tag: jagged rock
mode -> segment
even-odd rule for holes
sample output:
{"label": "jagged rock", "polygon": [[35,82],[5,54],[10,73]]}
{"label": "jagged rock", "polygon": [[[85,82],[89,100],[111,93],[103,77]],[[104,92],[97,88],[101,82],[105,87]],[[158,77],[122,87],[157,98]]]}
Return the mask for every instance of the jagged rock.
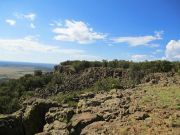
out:
{"label": "jagged rock", "polygon": [[0,115],[0,135],[24,135],[24,131],[21,117],[21,112],[17,112],[11,115]]}
{"label": "jagged rock", "polygon": [[48,110],[51,107],[55,106],[59,106],[58,103],[50,101],[51,100],[38,99],[34,98],[27,101],[25,101],[23,105],[24,105],[23,109],[11,115],[7,115],[3,117],[1,115],[0,120],[0,134],[5,135],[33,135],[38,132],[42,131],[43,127],[45,123],[45,114]]}
{"label": "jagged rock", "polygon": [[55,120],[54,122],[50,124],[46,124],[43,129],[43,131],[46,131],[47,132],[51,130],[61,130],[66,129],[68,125],[67,124],[67,123],[62,122]]}
{"label": "jagged rock", "polygon": [[52,123],[53,121],[57,120],[61,122],[66,122],[66,123],[70,121],[70,120],[74,114],[75,113],[73,108],[66,108],[58,107],[56,108],[51,108],[50,107],[49,112],[46,113],[45,119],[48,124]]}
{"label": "jagged rock", "polygon": [[89,106],[93,107],[102,105],[101,104],[101,102],[95,99],[90,99],[92,100],[88,100],[86,103],[87,108]]}
{"label": "jagged rock", "polygon": [[91,124],[90,124],[83,129],[81,133],[81,135],[94,135],[98,134],[105,135],[107,132],[106,126],[107,122],[103,121],[97,121],[99,122],[94,122]]}
{"label": "jagged rock", "polygon": [[81,94],[79,97],[79,99],[83,99],[94,98],[95,94],[91,92],[87,92],[89,93]]}
{"label": "jagged rock", "polygon": [[110,107],[113,108],[120,107],[121,101],[119,98],[115,98],[107,100],[104,102],[104,106],[106,107]]}
{"label": "jagged rock", "polygon": [[137,112],[134,114],[134,118],[137,120],[144,120],[149,117],[148,113],[144,112]]}
{"label": "jagged rock", "polygon": [[62,130],[51,130],[48,132],[43,132],[35,134],[36,135],[69,135],[69,131],[66,129]]}
{"label": "jagged rock", "polygon": [[101,94],[101,93],[97,94],[96,93],[95,99],[101,101],[101,102],[105,102],[107,100],[112,99],[112,95],[111,95],[104,93]]}
{"label": "jagged rock", "polygon": [[83,99],[79,101],[77,105],[76,112],[77,113],[79,113],[87,107],[86,104],[86,100]]}
{"label": "jagged rock", "polygon": [[79,134],[84,127],[96,121],[99,121],[103,119],[96,114],[92,114],[88,112],[85,113],[77,114],[76,114],[72,117],[71,122],[72,122],[71,125],[72,126],[74,130],[73,134]]}
{"label": "jagged rock", "polygon": [[38,132],[43,130],[43,127],[45,123],[45,113],[48,112],[49,108],[51,107],[60,106],[55,102],[53,102],[49,100],[39,99],[33,99],[33,103],[32,101],[30,101],[24,104],[27,104],[27,106],[23,115],[22,120],[25,132],[26,135],[32,135]]}

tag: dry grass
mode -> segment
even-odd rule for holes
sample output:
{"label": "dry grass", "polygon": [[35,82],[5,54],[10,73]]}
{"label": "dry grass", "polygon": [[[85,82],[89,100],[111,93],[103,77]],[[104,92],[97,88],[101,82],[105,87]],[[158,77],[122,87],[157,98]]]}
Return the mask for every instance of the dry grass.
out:
{"label": "dry grass", "polygon": [[146,106],[148,105],[153,106],[157,108],[166,108],[175,109],[179,110],[180,108],[180,86],[174,85],[163,87],[155,85],[153,86],[146,86],[142,89],[146,90],[146,94],[141,98],[140,103],[142,105],[146,105]]}
{"label": "dry grass", "polygon": [[34,72],[34,68],[32,67],[33,68],[29,67],[0,67],[0,78],[11,78],[15,79],[20,77],[26,74],[32,74]]}

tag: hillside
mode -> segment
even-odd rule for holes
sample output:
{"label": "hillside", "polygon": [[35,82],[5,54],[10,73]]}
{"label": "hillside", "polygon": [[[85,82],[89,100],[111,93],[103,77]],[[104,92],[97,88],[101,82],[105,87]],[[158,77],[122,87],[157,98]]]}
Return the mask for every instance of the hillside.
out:
{"label": "hillside", "polygon": [[15,135],[31,135],[35,134],[42,135],[94,135],[98,134],[111,135],[142,135],[140,134],[162,135],[166,134],[171,135],[180,135],[180,77],[179,72],[180,66],[180,62],[158,61],[136,63],[132,62],[115,60],[113,61],[94,62],[84,61],[67,61],[55,66],[53,72],[45,73],[38,71],[33,74],[35,75],[27,75],[15,80],[10,80],[1,84],[0,85],[0,134]]}

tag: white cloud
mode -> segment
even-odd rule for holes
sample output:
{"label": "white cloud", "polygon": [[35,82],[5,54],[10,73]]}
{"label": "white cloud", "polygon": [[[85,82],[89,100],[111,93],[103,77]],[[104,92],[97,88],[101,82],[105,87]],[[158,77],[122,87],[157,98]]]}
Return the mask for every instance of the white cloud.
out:
{"label": "white cloud", "polygon": [[65,23],[64,27],[58,27],[53,30],[53,32],[57,34],[54,38],[55,38],[55,40],[65,41],[76,42],[80,43],[81,44],[85,44],[93,42],[93,41],[105,39],[106,35],[101,33],[94,32],[92,28],[90,28],[83,22],[82,21],[66,20]]}
{"label": "white cloud", "polygon": [[133,61],[139,62],[140,61],[144,61],[148,60],[149,61],[158,60],[162,60],[162,56],[161,58],[154,56],[156,55],[152,55],[138,54],[134,54],[136,55],[132,55],[130,59]]}
{"label": "white cloud", "polygon": [[135,54],[137,55],[132,55],[131,58],[131,60],[136,61],[144,61],[148,59],[148,57],[149,56],[145,55]]}
{"label": "white cloud", "polygon": [[30,23],[30,27],[33,29],[35,29],[36,28],[34,24],[32,23]]}
{"label": "white cloud", "polygon": [[36,19],[36,14],[34,13],[29,13],[25,14],[19,13],[14,13],[14,16],[18,19],[23,19],[29,21],[27,22],[31,24],[29,24],[30,28],[34,29],[37,27],[33,24],[35,23],[31,23]]}
{"label": "white cloud", "polygon": [[[145,45],[149,45],[151,46],[150,42],[162,39],[161,35],[163,34],[163,31],[159,31],[161,32],[155,32],[155,35],[154,36],[150,35],[145,36],[141,36],[131,37],[133,36],[125,37],[118,37],[111,39],[116,43],[126,43],[130,45],[131,46],[136,46]],[[154,45],[153,43],[152,45]]]}
{"label": "white cloud", "polygon": [[97,56],[94,56],[86,53],[84,50],[76,49],[72,49],[60,48],[62,47],[52,45],[44,44],[39,41],[38,42],[37,36],[28,36],[23,38],[17,39],[0,39],[0,60],[17,61],[37,62],[46,63],[59,63],[60,61],[69,60],[79,59],[80,60],[96,60],[101,59]]}
{"label": "white cloud", "polygon": [[36,17],[36,14],[32,13],[27,13],[29,14],[24,14],[24,18],[25,18],[31,21],[34,21]]}
{"label": "white cloud", "polygon": [[34,21],[36,17],[36,14],[34,13],[29,13],[25,14],[19,13],[14,13],[15,16],[19,19],[26,19],[30,21]]}
{"label": "white cloud", "polygon": [[171,40],[171,42],[170,40],[166,46],[165,54],[166,58],[166,59],[171,60],[179,60],[180,62],[180,40],[175,41],[177,40]]}
{"label": "white cloud", "polygon": [[46,53],[49,52],[56,52],[66,54],[80,54],[84,52],[83,50],[69,49],[62,49],[57,46],[43,44],[36,40],[35,41],[33,36],[27,36],[27,37],[20,39],[0,39],[0,48],[1,50],[12,51],[18,51],[16,52],[25,51],[42,52]]}
{"label": "white cloud", "polygon": [[7,19],[6,22],[7,23],[12,26],[14,26],[16,23],[16,21],[11,19]]}

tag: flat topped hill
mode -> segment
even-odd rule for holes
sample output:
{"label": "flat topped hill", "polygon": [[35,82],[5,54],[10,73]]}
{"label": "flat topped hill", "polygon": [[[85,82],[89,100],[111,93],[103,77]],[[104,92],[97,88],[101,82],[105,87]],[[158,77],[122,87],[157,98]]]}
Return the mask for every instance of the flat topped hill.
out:
{"label": "flat topped hill", "polygon": [[31,74],[27,74],[17,79],[11,79],[0,84],[0,134],[12,135],[32,135],[36,134],[41,135],[93,135],[97,134],[112,135],[133,135],[150,134],[154,135],[158,134],[179,135],[180,131],[180,69],[180,63],[178,62],[161,61],[143,62],[138,63],[123,61],[116,61],[91,62],[85,61],[68,61],[55,66],[53,72],[43,72],[39,70]]}
{"label": "flat topped hill", "polygon": [[[76,95],[65,95],[64,101],[60,104],[51,100],[47,100],[35,98],[24,101],[22,109],[10,115],[0,115],[0,134],[12,135],[10,134],[19,135],[31,135],[35,134],[40,135],[93,135],[97,134],[112,135],[134,135],[149,134],[154,135],[158,134],[162,135],[166,134],[171,135],[179,135],[180,131],[180,76],[168,76],[161,74],[155,74],[144,79],[148,80],[150,77],[150,81],[136,86],[137,87],[123,90],[121,89],[114,89],[106,91],[100,91],[96,92],[88,91],[81,92]],[[60,95],[56,95],[56,99],[63,97]]]}

